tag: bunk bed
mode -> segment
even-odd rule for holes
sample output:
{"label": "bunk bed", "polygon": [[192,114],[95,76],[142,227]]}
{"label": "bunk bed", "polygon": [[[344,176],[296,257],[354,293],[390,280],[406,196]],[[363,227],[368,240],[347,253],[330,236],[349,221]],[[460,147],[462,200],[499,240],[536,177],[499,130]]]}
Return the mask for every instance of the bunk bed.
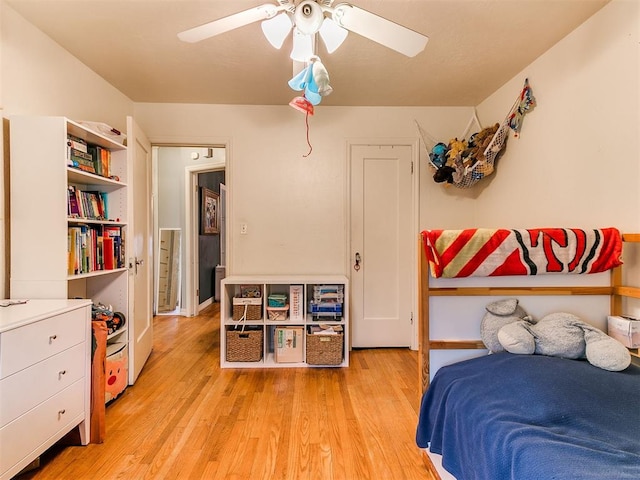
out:
{"label": "bunk bed", "polygon": [[[444,296],[459,302],[466,298],[494,301],[497,297],[515,297],[522,301],[551,299],[555,307],[559,301],[583,302],[592,297],[603,299],[611,315],[621,315],[629,305],[635,306],[640,296],[640,288],[628,286],[627,272],[622,272],[630,255],[629,266],[638,268],[638,250],[632,244],[640,243],[640,234],[617,234],[626,254],[622,265],[619,248],[603,252],[604,263],[597,269],[599,282],[604,278],[606,284],[598,285],[578,281],[577,271],[566,271],[531,282],[531,271],[505,272],[511,277],[501,285],[489,272],[476,273],[475,279],[449,278],[441,282],[442,265],[430,249],[428,237],[430,230],[420,235],[419,282],[420,319],[419,324],[419,367],[421,402],[416,438],[425,466],[435,480],[502,479],[635,479],[640,478],[640,371],[638,364],[640,349],[630,349],[633,364],[620,372],[612,372],[595,367],[585,360],[573,360],[541,355],[516,355],[504,352],[490,354],[482,340],[438,338],[444,330],[438,324],[467,321],[444,314],[433,305]],[[433,368],[432,356],[436,352],[465,352],[461,359]],[[452,277],[475,276],[458,265]],[[475,330],[479,333],[483,311],[477,315]]]}

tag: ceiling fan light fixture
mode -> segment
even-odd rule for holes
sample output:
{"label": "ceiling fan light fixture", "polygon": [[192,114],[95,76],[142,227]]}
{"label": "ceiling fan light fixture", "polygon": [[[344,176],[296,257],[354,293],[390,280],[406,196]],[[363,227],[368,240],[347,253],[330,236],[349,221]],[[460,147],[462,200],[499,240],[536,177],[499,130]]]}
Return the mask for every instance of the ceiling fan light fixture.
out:
{"label": "ceiling fan light fixture", "polygon": [[323,23],[319,31],[319,33],[327,49],[327,53],[332,53],[339,48],[348,36],[348,31],[340,26],[333,20],[329,18],[326,18]]}
{"label": "ceiling fan light fixture", "polygon": [[308,62],[309,58],[314,54],[314,50],[313,39],[311,35],[307,35],[300,32],[296,26],[293,33],[293,47],[290,56],[291,59],[300,62]]}
{"label": "ceiling fan light fixture", "polygon": [[294,14],[294,20],[297,28],[302,34],[311,35],[317,33],[323,23],[324,18],[324,14],[319,4],[314,1],[309,0],[305,0],[296,7]]}
{"label": "ceiling fan light fixture", "polygon": [[284,12],[260,23],[261,24],[262,30],[266,38],[273,47],[277,49],[281,48],[285,40],[292,28],[292,22],[288,14]]}

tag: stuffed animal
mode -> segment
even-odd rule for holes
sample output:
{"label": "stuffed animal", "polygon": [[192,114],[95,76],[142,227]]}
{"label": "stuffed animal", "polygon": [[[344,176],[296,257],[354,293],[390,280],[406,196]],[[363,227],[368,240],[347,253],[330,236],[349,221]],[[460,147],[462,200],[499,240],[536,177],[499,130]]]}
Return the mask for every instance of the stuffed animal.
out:
{"label": "stuffed animal", "polygon": [[463,153],[463,155],[465,166],[473,166],[476,162],[485,160],[484,153],[486,149],[492,140],[499,127],[498,123],[485,128],[471,136],[467,149]]}
{"label": "stuffed animal", "polygon": [[625,369],[629,366],[631,359],[629,351],[619,342],[595,327],[588,324],[576,316],[569,313],[558,312],[547,315],[534,324],[524,321],[518,321],[502,326],[498,333],[499,342],[509,353],[522,354],[538,354],[573,359],[585,358],[594,366],[611,371],[620,371]]}
{"label": "stuffed animal", "polygon": [[493,302],[486,306],[486,312],[481,323],[481,338],[486,347],[492,352],[497,352],[504,351],[504,348],[499,341],[498,337],[498,333],[503,326],[520,321],[533,322],[532,318],[526,312],[519,304],[518,299],[514,298],[500,300]]}
{"label": "stuffed animal", "polygon": [[436,170],[433,176],[434,182],[441,183],[446,182],[450,184],[453,183],[453,176],[456,171],[453,167],[445,165]]}
{"label": "stuffed animal", "polygon": [[462,153],[466,150],[467,146],[467,142],[463,139],[464,140],[459,140],[456,138],[450,140],[448,147],[447,156],[447,165],[452,166],[457,158],[462,155]]}
{"label": "stuffed animal", "polygon": [[447,145],[441,142],[434,145],[434,146],[429,154],[430,160],[433,165],[437,168],[441,168],[446,164],[447,156]]}

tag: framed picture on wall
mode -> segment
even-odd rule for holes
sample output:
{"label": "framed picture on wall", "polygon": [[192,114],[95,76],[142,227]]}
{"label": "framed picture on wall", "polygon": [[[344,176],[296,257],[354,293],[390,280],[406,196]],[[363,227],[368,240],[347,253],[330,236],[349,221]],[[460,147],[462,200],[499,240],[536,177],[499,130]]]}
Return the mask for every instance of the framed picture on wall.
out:
{"label": "framed picture on wall", "polygon": [[208,235],[219,234],[220,230],[219,195],[215,192],[209,189],[202,187],[201,226],[201,234]]}

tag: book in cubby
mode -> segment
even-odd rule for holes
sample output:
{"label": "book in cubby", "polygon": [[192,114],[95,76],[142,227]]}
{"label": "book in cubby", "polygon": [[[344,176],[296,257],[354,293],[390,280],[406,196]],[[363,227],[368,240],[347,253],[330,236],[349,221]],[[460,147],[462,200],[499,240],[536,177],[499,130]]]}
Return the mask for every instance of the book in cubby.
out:
{"label": "book in cubby", "polygon": [[109,220],[108,209],[108,197],[106,192],[91,190],[81,190],[74,185],[68,185],[67,209],[68,217],[73,218],[100,220]]}
{"label": "book in cubby", "polygon": [[125,250],[123,240],[123,230],[122,226],[95,224],[83,224],[79,223],[68,226],[68,275],[80,275],[102,270],[112,270],[124,267]]}
{"label": "book in cubby", "polygon": [[[121,226],[111,225],[105,225],[103,228],[103,242],[109,240],[104,244],[106,249],[112,247],[113,261],[114,268],[124,268],[125,264],[125,254],[123,236],[124,238],[124,230]],[[107,248],[107,242],[110,245]],[[107,254],[105,249],[105,258]]]}
{"label": "book in cubby", "polygon": [[88,153],[91,155],[96,175],[97,174],[109,178],[110,176],[110,172],[111,154],[110,150],[101,147],[96,145],[88,145]]}
{"label": "book in cubby", "polygon": [[108,178],[112,178],[111,165],[111,151],[98,145],[88,143],[84,140],[68,133],[67,138],[67,163],[70,167]]}

